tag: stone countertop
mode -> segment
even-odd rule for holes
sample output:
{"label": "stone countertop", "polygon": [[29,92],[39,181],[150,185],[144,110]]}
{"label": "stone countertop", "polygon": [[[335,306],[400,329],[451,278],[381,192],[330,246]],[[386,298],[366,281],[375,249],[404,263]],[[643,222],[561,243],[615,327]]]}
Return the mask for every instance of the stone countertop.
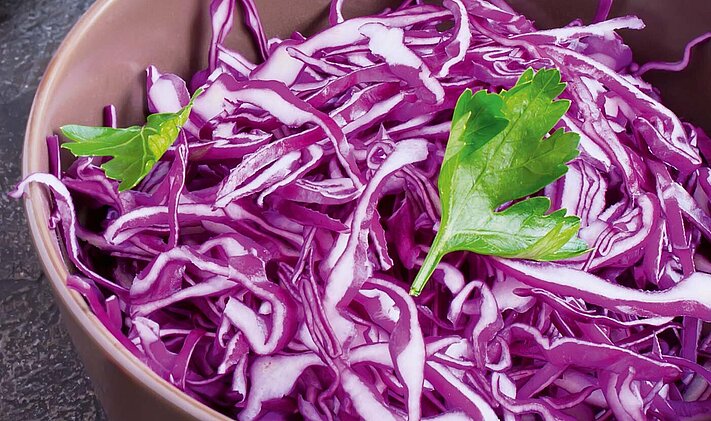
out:
{"label": "stone countertop", "polygon": [[19,180],[21,171],[20,163],[25,125],[36,88],[49,59],[73,24],[92,2],[91,0],[0,0],[0,420],[104,420],[105,416],[93,392],[92,387],[60,320],[60,316],[31,244],[23,211],[19,203],[5,195]]}

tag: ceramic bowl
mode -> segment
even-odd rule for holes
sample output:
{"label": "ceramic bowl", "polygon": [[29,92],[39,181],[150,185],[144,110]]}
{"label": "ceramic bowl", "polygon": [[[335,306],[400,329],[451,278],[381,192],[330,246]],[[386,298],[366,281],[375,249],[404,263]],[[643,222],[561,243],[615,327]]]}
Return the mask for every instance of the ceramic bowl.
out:
{"label": "ceramic bowl", "polygon": [[[86,13],[67,36],[51,62],[38,89],[29,119],[24,146],[23,175],[48,170],[45,137],[67,123],[100,125],[102,106],[115,103],[119,111],[119,126],[141,122],[144,116],[144,69],[151,63],[160,69],[187,77],[205,65],[210,32],[207,0],[98,0]],[[217,420],[225,417],[187,396],[152,372],[118,343],[93,315],[81,297],[67,288],[65,283],[68,267],[54,232],[48,229],[48,197],[43,189],[33,186],[26,198],[25,205],[31,233],[39,256],[68,330],[108,416],[113,420]],[[649,1],[645,0],[616,0],[613,15],[637,13],[648,23],[648,29],[635,33],[626,32],[625,37],[633,46],[638,60],[660,59],[675,60],[679,58],[687,41],[697,34],[710,30],[711,2],[704,0]],[[711,130],[711,121],[707,103],[711,95],[711,85],[705,75],[711,74],[711,44],[697,50],[690,69],[678,74],[650,74],[650,79],[660,88],[666,102],[680,115]],[[287,36],[295,29],[308,35],[326,24],[329,2],[325,0],[258,0],[257,4],[269,36]],[[565,24],[577,16],[588,20],[594,13],[597,1],[539,0],[535,2],[516,0],[511,3],[535,19],[542,27]],[[256,56],[246,29],[236,23],[228,44],[252,58]],[[382,0],[346,0],[347,16],[377,11],[388,5]]]}

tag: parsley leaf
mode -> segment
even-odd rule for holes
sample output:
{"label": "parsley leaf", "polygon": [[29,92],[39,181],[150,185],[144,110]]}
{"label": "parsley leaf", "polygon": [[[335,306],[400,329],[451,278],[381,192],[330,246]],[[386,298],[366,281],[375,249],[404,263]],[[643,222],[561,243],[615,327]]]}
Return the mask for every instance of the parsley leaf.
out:
{"label": "parsley leaf", "polygon": [[567,172],[567,163],[578,155],[579,135],[560,129],[546,137],[570,107],[568,100],[553,100],[566,89],[558,70],[544,69],[536,72],[529,68],[511,90],[495,94],[480,91],[474,94],[468,89],[460,97],[455,107],[450,135],[438,181],[442,208],[442,220],[437,234],[411,289],[411,294],[418,296],[444,254],[455,251],[470,251],[478,254],[546,261],[564,259],[588,252],[588,245],[576,236],[581,222],[577,216],[567,216],[564,209],[549,213],[550,201],[547,197],[532,197],[512,204],[501,211],[496,211],[502,206],[535,193]]}
{"label": "parsley leaf", "polygon": [[156,163],[175,141],[182,127],[187,121],[195,99],[202,93],[202,89],[198,89],[187,105],[176,113],[161,113],[148,115],[145,126],[133,126],[126,128],[116,128],[67,125],[61,127],[62,134],[71,141],[61,145],[76,156],[109,156],[113,158],[101,165],[107,177],[119,181],[119,191],[127,190],[136,186],[150,171]]}

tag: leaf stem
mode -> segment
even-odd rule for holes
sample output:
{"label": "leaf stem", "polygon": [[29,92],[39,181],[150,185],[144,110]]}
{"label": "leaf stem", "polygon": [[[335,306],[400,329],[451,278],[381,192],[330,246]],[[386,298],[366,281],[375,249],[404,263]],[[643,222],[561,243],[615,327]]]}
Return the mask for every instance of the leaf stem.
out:
{"label": "leaf stem", "polygon": [[429,250],[411,286],[410,295],[415,296],[419,296],[432,274],[443,257],[447,252],[440,247],[442,230],[440,230],[435,237],[432,245]]}

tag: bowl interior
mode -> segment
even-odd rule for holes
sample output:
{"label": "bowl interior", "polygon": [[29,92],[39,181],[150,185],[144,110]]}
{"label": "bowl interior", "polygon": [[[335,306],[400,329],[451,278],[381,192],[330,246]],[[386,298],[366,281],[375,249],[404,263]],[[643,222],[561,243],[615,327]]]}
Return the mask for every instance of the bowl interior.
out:
{"label": "bowl interior", "polygon": [[[119,124],[123,126],[143,121],[145,115],[144,70],[150,63],[162,70],[186,77],[205,66],[210,33],[208,1],[182,0],[99,0],[68,36],[49,67],[38,92],[28,125],[23,162],[24,174],[48,170],[44,138],[65,123],[100,125],[103,105],[115,104],[119,112]],[[79,296],[68,291],[64,285],[67,270],[56,236],[47,229],[48,203],[46,193],[33,187],[26,203],[30,225],[37,249],[65,316],[78,326],[73,338],[88,338],[127,372],[170,401],[190,400],[156,376],[125,351],[100,325]],[[645,0],[617,0],[614,15],[637,13],[648,22],[648,30],[624,34],[640,60],[659,59],[674,60],[679,58],[687,41],[708,29],[708,19],[711,15],[711,2],[703,0],[679,0],[675,2],[649,2]],[[679,74],[650,74],[650,79],[659,86],[665,99],[680,115],[711,130],[711,117],[703,106],[711,94],[711,86],[705,78],[711,72],[711,44],[698,50],[689,69]],[[257,5],[269,36],[287,37],[295,30],[309,34],[326,25],[330,1],[326,0],[260,0]],[[536,2],[513,0],[512,4],[532,17],[543,27],[565,24],[577,16],[589,20],[598,1],[541,0]],[[230,36],[229,45],[252,59],[256,58],[255,48],[239,17]],[[347,16],[371,14],[398,1],[353,0],[345,2]],[[199,419],[218,415],[201,405],[177,404]],[[90,370],[93,378],[102,375]]]}
{"label": "bowl interior", "polygon": [[[149,65],[187,77],[205,66],[210,35],[209,17],[206,2],[183,0],[126,0],[122,2],[102,1],[107,9],[86,34],[74,42],[73,48],[63,51],[66,67],[62,69],[51,100],[46,103],[46,119],[38,125],[48,133],[69,122],[80,124],[100,124],[102,106],[113,103],[119,110],[119,124],[131,124],[142,121],[145,115],[144,70]],[[680,0],[673,2],[651,2],[644,0],[616,0],[612,15],[638,14],[648,25],[643,31],[622,31],[626,41],[632,45],[636,60],[643,62],[654,60],[680,60],[687,41],[710,29],[708,21],[711,16],[711,2],[700,0]],[[703,105],[711,95],[711,85],[704,79],[711,69],[711,42],[694,50],[690,67],[681,73],[651,72],[646,77],[660,89],[666,104],[684,118],[711,130],[711,117]],[[262,0],[257,3],[268,36],[287,37],[295,30],[309,35],[327,24],[329,0]],[[578,17],[588,21],[594,14],[598,0],[582,0],[573,3],[565,0],[509,0],[514,7],[536,21],[539,27],[545,28],[563,25]],[[256,59],[256,51],[248,33],[238,20],[230,35],[228,44],[251,59]],[[375,12],[391,4],[398,4],[396,0],[354,0],[345,2],[347,15],[356,16]]]}
{"label": "bowl interior", "polygon": [[[635,61],[642,64],[651,61],[668,61],[675,62],[681,60],[687,43],[694,38],[711,30],[711,2],[706,0],[651,1],[647,0],[614,0],[611,16],[636,15],[644,21],[646,26],[643,30],[635,31],[631,30],[621,31],[623,38],[632,48]],[[659,89],[664,104],[685,120],[703,128],[707,133],[711,133],[711,115],[708,111],[708,102],[711,97],[711,85],[708,81],[708,76],[711,72],[711,41],[696,47],[692,52],[690,64],[685,70],[676,73],[652,71],[643,75],[645,79]],[[560,0],[507,0],[515,9],[534,19],[540,28],[559,27],[581,17],[587,24],[595,14],[598,0],[580,0],[576,1]]]}

